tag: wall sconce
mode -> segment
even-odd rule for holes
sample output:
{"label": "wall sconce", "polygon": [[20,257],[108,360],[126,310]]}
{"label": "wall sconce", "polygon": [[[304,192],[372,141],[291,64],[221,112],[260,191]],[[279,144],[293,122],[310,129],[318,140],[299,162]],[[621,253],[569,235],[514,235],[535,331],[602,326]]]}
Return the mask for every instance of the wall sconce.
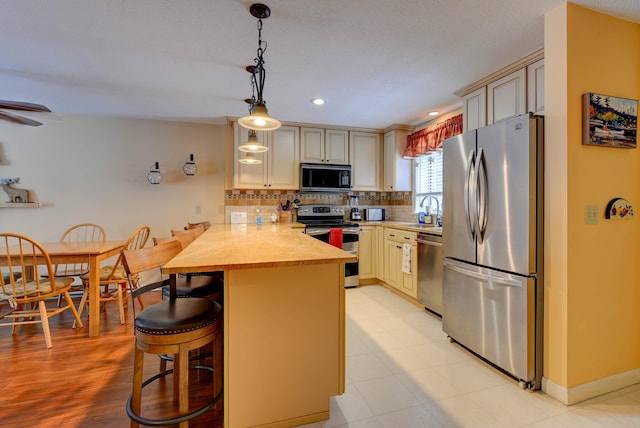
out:
{"label": "wall sconce", "polygon": [[163,181],[163,176],[159,169],[159,163],[155,162],[153,166],[151,168],[147,176],[148,181],[152,184],[159,184]]}
{"label": "wall sconce", "polygon": [[197,166],[194,161],[194,155],[190,154],[186,162],[183,167],[183,169],[184,173],[188,176],[192,176],[196,175],[197,171]]}

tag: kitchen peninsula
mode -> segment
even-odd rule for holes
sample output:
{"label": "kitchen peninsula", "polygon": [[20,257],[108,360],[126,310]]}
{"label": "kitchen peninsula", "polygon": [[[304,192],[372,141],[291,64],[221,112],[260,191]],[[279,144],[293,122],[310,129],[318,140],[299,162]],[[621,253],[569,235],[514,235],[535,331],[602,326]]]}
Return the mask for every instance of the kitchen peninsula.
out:
{"label": "kitchen peninsula", "polygon": [[196,272],[224,271],[224,415],[226,427],[268,426],[273,427],[299,425],[329,418],[329,397],[344,393],[345,377],[345,318],[344,263],[356,261],[356,257],[304,234],[302,229],[285,224],[245,225],[226,225],[213,226],[167,264],[162,271],[168,274]]}

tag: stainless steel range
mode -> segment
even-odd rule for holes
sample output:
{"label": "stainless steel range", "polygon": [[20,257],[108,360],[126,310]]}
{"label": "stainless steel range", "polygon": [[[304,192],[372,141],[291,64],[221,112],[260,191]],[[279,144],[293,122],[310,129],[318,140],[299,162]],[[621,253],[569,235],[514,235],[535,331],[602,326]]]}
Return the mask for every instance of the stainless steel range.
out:
{"label": "stainless steel range", "polygon": [[[338,228],[342,229],[342,249],[358,257],[359,237],[359,225],[355,223],[344,222],[345,210],[343,206],[329,205],[303,205],[298,208],[298,212],[297,221],[306,225],[305,233],[329,244],[330,232],[331,228]],[[345,288],[357,287],[359,283],[358,262],[345,263]]]}

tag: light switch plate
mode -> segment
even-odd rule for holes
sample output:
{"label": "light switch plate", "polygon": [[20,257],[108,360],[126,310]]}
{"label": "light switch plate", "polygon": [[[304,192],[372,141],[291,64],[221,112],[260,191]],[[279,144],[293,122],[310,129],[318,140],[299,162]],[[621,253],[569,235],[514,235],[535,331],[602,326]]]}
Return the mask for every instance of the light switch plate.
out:
{"label": "light switch plate", "polygon": [[588,224],[597,224],[598,222],[598,207],[595,205],[586,205],[585,208],[585,223]]}
{"label": "light switch plate", "polygon": [[247,213],[245,212],[231,212],[231,221],[230,219],[231,224],[246,224],[247,222]]}

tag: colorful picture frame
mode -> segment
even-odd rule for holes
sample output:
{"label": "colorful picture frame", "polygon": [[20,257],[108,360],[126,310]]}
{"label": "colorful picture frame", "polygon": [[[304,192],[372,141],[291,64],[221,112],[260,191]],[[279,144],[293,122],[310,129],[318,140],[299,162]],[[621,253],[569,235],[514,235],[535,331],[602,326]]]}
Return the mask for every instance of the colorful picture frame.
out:
{"label": "colorful picture frame", "polygon": [[629,99],[594,93],[584,93],[583,98],[583,145],[590,145],[603,147],[626,148],[637,148],[638,100]]}

